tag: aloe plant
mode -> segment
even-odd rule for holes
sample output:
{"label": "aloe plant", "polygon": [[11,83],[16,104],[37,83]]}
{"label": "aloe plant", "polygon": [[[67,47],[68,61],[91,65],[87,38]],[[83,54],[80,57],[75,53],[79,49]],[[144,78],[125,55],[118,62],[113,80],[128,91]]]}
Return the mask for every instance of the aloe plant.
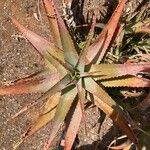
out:
{"label": "aloe plant", "polygon": [[[94,18],[84,48],[80,49],[70,33],[68,28],[59,13],[53,0],[43,0],[50,24],[51,32],[53,38],[52,42],[50,42],[21,25],[16,19],[12,18],[12,21],[16,26],[41,55],[47,66],[47,68],[38,73],[15,82],[8,86],[0,87],[0,95],[31,93],[42,92],[42,96],[37,100],[21,110],[14,117],[18,116],[19,114],[36,105],[39,102],[43,100],[44,104],[42,108],[43,112],[33,124],[29,128],[22,137],[21,141],[19,142],[17,146],[21,144],[24,140],[51,121],[53,121],[53,127],[51,131],[49,140],[44,145],[45,150],[49,149],[51,143],[55,137],[60,127],[64,122],[67,115],[70,116],[70,122],[67,122],[68,125],[65,130],[64,147],[65,150],[70,150],[77,134],[81,121],[85,117],[84,112],[84,103],[86,99],[92,102],[112,119],[128,137],[128,138],[140,148],[138,141],[135,135],[123,109],[115,100],[111,98],[104,88],[121,87],[129,87],[133,88],[150,87],[150,80],[136,76],[141,72],[150,72],[150,62],[139,64],[104,64],[103,59],[114,38],[118,31],[119,21],[123,9],[127,0],[120,0],[118,5],[112,16],[102,31],[94,42],[92,44],[92,39],[96,22]],[[73,104],[73,115],[69,115],[69,111]]]}

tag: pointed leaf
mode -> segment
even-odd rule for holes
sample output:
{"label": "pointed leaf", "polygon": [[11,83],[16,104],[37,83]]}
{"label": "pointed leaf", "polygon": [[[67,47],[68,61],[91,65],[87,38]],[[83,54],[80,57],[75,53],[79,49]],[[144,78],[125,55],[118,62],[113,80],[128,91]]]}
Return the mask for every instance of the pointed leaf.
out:
{"label": "pointed leaf", "polygon": [[95,80],[101,79],[105,79],[117,77],[121,76],[130,75],[135,75],[139,73],[140,72],[150,72],[150,63],[145,63],[143,64],[106,64],[92,65],[90,71],[88,72],[89,74],[90,75],[94,77],[94,76],[96,77],[97,75],[97,79]]}
{"label": "pointed leaf", "polygon": [[56,107],[59,101],[60,97],[60,93],[59,92],[49,98],[45,105],[44,106],[42,114],[39,116],[35,123],[33,123],[31,127],[27,130],[23,137],[23,139],[24,139],[30,136],[36,132],[41,128],[44,126],[53,119],[54,116],[56,111]]}
{"label": "pointed leaf", "polygon": [[71,121],[67,130],[65,137],[65,145],[64,149],[67,150],[71,150],[73,144],[75,140],[77,133],[78,132],[82,117],[82,112],[81,103],[79,100],[78,102],[72,117],[71,120]]}
{"label": "pointed leaf", "polygon": [[48,98],[46,102],[44,104],[40,109],[41,114],[46,114],[47,113],[56,107],[59,101],[61,94],[61,92],[58,92]]}
{"label": "pointed leaf", "polygon": [[116,102],[108,95],[102,87],[102,86],[98,84],[91,78],[86,78],[84,79],[85,83],[84,81],[85,87],[85,89],[91,93],[97,96],[97,97],[101,97],[102,100],[107,104],[112,107],[113,106],[117,106]]}
{"label": "pointed leaf", "polygon": [[82,115],[82,120],[84,127],[85,132],[87,132],[86,120],[86,116],[84,102],[85,104],[85,96],[86,98],[85,94],[86,95],[84,87],[83,89],[84,85],[84,81],[82,77],[81,80],[80,78],[76,85],[77,87],[78,95],[81,107]]}
{"label": "pointed leaf", "polygon": [[78,59],[78,55],[75,47],[74,42],[63,20],[58,12],[58,11],[55,6],[54,2],[51,0],[51,2],[55,10],[57,21],[60,33],[62,43],[64,52],[65,60],[70,64],[73,66],[76,66]]}
{"label": "pointed leaf", "polygon": [[43,103],[48,99],[46,98],[50,97],[56,93],[61,91],[63,89],[70,83],[71,79],[69,75],[67,75],[63,78],[52,87],[39,98],[38,99],[33,101],[24,107],[17,113],[13,116],[12,116],[10,120],[15,118],[26,111],[30,109],[36,105],[40,102],[44,102]]}
{"label": "pointed leaf", "polygon": [[46,52],[48,52],[57,57],[59,57],[59,59],[63,61],[64,60],[63,53],[60,49],[53,44],[54,43],[49,42],[45,39],[33,32],[29,30],[20,24],[16,19],[12,18],[12,21],[16,26],[19,30],[29,41],[38,51],[41,55],[47,58],[49,54]]}
{"label": "pointed leaf", "polygon": [[62,45],[59,31],[57,22],[56,18],[54,14],[55,14],[54,9],[51,2],[48,0],[43,0],[44,4],[48,17],[50,25],[50,29],[52,37],[53,37],[53,41],[55,44],[56,45],[60,48],[62,49]]}
{"label": "pointed leaf", "polygon": [[32,80],[31,78],[24,79],[20,80],[9,86],[1,87],[0,88],[0,95],[4,95],[17,94],[29,93],[38,92],[44,92],[46,91],[56,84],[61,78],[60,74],[56,73],[51,73],[53,74],[49,74],[45,76],[41,77],[37,79]]}
{"label": "pointed leaf", "polygon": [[50,62],[54,65],[52,66],[56,66],[55,67],[62,75],[66,75],[68,72],[66,71],[72,72],[70,73],[74,72],[73,68],[72,67],[69,63],[65,62],[65,63],[54,56],[50,54],[49,59],[48,58],[49,62]]}
{"label": "pointed leaf", "polygon": [[150,87],[150,80],[142,78],[131,76],[131,77],[120,78],[116,79],[106,80],[101,82],[101,84],[102,84],[106,87],[131,87],[135,88],[144,87]]}
{"label": "pointed leaf", "polygon": [[106,41],[108,34],[107,30],[101,34],[100,38],[87,48],[86,59],[86,64],[89,64],[95,62],[93,63],[100,62],[98,60],[100,57],[100,52],[102,51]]}
{"label": "pointed leaf", "polygon": [[95,101],[96,105],[106,113],[112,120],[118,124],[121,129],[126,133],[129,138],[130,139],[136,144],[138,143],[136,138],[133,132],[129,126],[128,127],[128,123],[124,113],[120,107],[118,105],[105,91],[102,87],[98,85],[95,81],[90,78],[85,78],[85,86],[86,90],[93,94]]}
{"label": "pointed leaf", "polygon": [[118,26],[118,23],[121,16],[121,14],[127,0],[120,0],[118,5],[112,16],[103,30],[100,34],[96,42],[93,43],[87,50],[87,56],[88,62],[86,63],[91,63],[94,58],[98,55],[98,57],[97,62],[101,61],[106,52],[106,51],[110,45],[110,44],[112,41],[112,39]]}
{"label": "pointed leaf", "polygon": [[63,76],[65,76],[68,72],[67,73],[68,69],[64,69],[66,68],[64,66],[59,63],[61,62],[58,62],[55,58],[50,55],[49,54],[49,58],[47,59],[45,59],[45,63],[50,70],[51,72],[51,70],[54,71],[54,67],[53,69],[52,66],[55,67],[58,72]]}
{"label": "pointed leaf", "polygon": [[75,87],[71,87],[69,86],[66,90],[64,94],[61,96],[60,101],[57,107],[56,112],[54,119],[53,127],[51,133],[49,140],[47,142],[44,147],[45,150],[48,150],[49,146],[50,148],[51,143],[58,131],[66,116],[77,94],[77,89]]}
{"label": "pointed leaf", "polygon": [[114,107],[110,107],[110,106],[103,102],[103,100],[102,100],[96,96],[94,96],[94,100],[96,105],[102,110],[117,124],[128,137],[132,142],[134,142],[135,145],[136,143],[138,147],[139,145],[137,139],[133,131],[129,126],[128,124],[129,124],[126,119],[124,115],[120,113],[118,113],[115,109],[115,105]]}
{"label": "pointed leaf", "polygon": [[56,61],[52,58],[51,58],[49,54],[51,54],[51,55],[56,57],[59,60],[65,63],[64,60],[64,58],[63,51],[61,50],[53,44],[54,43],[49,42],[45,39],[33,32],[29,30],[20,24],[17,20],[13,19],[12,20],[12,21],[16,26],[19,30],[29,41],[36,49],[41,55],[41,56],[49,61],[50,61],[51,64],[61,73],[63,73],[64,69],[61,65],[56,65]]}

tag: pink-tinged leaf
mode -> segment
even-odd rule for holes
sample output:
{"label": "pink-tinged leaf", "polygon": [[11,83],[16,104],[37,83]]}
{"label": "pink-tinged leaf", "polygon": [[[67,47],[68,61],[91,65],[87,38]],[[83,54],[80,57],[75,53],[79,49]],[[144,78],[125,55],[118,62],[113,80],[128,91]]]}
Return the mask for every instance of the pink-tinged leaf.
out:
{"label": "pink-tinged leaf", "polygon": [[146,87],[150,87],[150,80],[142,78],[136,77],[132,76],[134,77],[129,77],[117,79],[112,79],[100,82],[102,83],[100,84],[102,84],[106,87],[130,87],[135,88]]}
{"label": "pink-tinged leaf", "polygon": [[[87,75],[90,74],[88,75],[95,77],[95,79],[97,75],[97,79],[96,80],[106,79],[111,78],[119,77],[120,76],[131,75],[135,75],[139,73],[140,72],[150,72],[150,63],[138,64],[134,64],[130,63],[132,64],[106,64],[92,65],[90,70]],[[86,71],[85,74],[86,76]]]}
{"label": "pink-tinged leaf", "polygon": [[132,142],[138,146],[139,146],[137,139],[133,131],[129,126],[125,116],[124,117],[123,113],[120,113],[116,111],[116,107],[114,106],[110,107],[109,105],[104,102],[103,101],[100,97],[94,96],[94,101],[97,107],[98,107],[103,111],[105,111],[103,112],[107,114],[106,115],[112,119],[120,128],[128,137]]}
{"label": "pink-tinged leaf", "polygon": [[56,65],[56,62],[55,64],[53,58],[50,57],[50,53],[53,57],[54,56],[59,60],[65,63],[64,60],[64,58],[63,51],[61,50],[53,44],[54,43],[49,42],[45,39],[33,32],[29,30],[20,24],[17,20],[13,19],[12,20],[12,21],[16,26],[19,30],[28,40],[36,49],[41,55],[42,57],[46,59],[59,71],[60,71],[60,73],[64,72],[64,67],[63,69],[61,65]]}
{"label": "pink-tinged leaf", "polygon": [[16,26],[19,30],[29,41],[38,51],[42,56],[47,57],[48,57],[49,54],[46,52],[48,52],[57,57],[63,61],[64,57],[63,56],[63,52],[57,47],[53,44],[54,43],[49,42],[45,39],[33,32],[29,30],[20,24],[17,20],[13,18],[12,21]]}
{"label": "pink-tinged leaf", "polygon": [[53,128],[52,128],[50,137],[46,144],[45,143],[44,150],[48,150],[51,144],[51,143],[55,137],[55,136],[57,133],[66,116],[77,94],[77,89],[74,87],[70,87],[70,86],[63,92],[65,93],[61,96],[59,104],[57,106],[55,115],[53,124]]}
{"label": "pink-tinged leaf", "polygon": [[3,87],[0,87],[0,95],[5,95],[18,94],[38,92],[45,92],[55,85],[61,78],[60,74],[56,73],[53,73],[48,75],[32,80],[30,77],[28,81],[28,78],[20,80],[16,82],[15,82],[11,85]]}
{"label": "pink-tinged leaf", "polygon": [[103,48],[105,44],[108,34],[108,32],[106,31],[104,32],[103,33],[100,37],[102,37],[97,41],[95,42],[87,48],[86,60],[86,64],[89,64],[93,62],[94,60],[94,62],[98,62],[98,60],[100,56],[99,56],[101,51],[102,51]]}
{"label": "pink-tinged leaf", "polygon": [[[0,82],[2,85],[6,85],[7,86],[15,83],[18,82],[26,81],[31,80],[35,80],[46,76],[50,74],[49,68],[48,70],[47,68],[42,70],[41,70],[32,74],[23,76],[22,77],[21,79],[10,80],[6,81],[2,81]],[[54,72],[55,71],[51,72],[54,73]]]}
{"label": "pink-tinged leaf", "polygon": [[[24,107],[17,113],[13,116],[12,116],[10,120],[14,119],[15,118],[26,111],[30,109],[36,105],[40,102],[44,102],[43,103],[48,99],[46,98],[50,97],[56,93],[61,91],[63,89],[70,83],[71,79],[72,78],[68,75],[65,76],[65,77],[60,80],[58,81],[60,82],[58,82],[46,92],[39,98],[38,99],[33,101]],[[48,101],[47,103],[49,103]]]}
{"label": "pink-tinged leaf", "polygon": [[87,50],[87,63],[91,63],[95,57],[98,57],[97,62],[98,64],[100,60],[101,61],[112,41],[112,39],[114,35],[117,30],[119,20],[121,16],[121,14],[127,0],[120,0],[118,5],[112,16],[103,30],[100,34],[97,40],[90,46],[89,47]]}
{"label": "pink-tinged leaf", "polygon": [[95,104],[107,114],[112,120],[118,124],[121,129],[126,133],[129,138],[130,139],[136,144],[138,143],[136,138],[133,132],[129,126],[128,127],[128,123],[126,117],[124,113],[117,103],[108,95],[102,87],[103,86],[98,85],[93,79],[89,78],[85,78],[85,89],[92,94],[93,94],[94,98]]}
{"label": "pink-tinged leaf", "polygon": [[82,117],[82,111],[81,106],[82,108],[81,103],[79,100],[76,106],[75,110],[72,116],[71,121],[68,127],[65,137],[65,144],[64,149],[67,150],[71,150],[73,144],[76,137],[77,133],[78,132]]}
{"label": "pink-tinged leaf", "polygon": [[50,25],[50,29],[52,37],[53,37],[53,41],[55,44],[56,45],[60,48],[62,49],[62,45],[59,31],[57,22],[56,18],[54,14],[55,14],[54,9],[51,2],[49,1],[51,0],[43,0],[44,4],[46,10]]}
{"label": "pink-tinged leaf", "polygon": [[56,16],[59,29],[62,43],[63,48],[64,52],[64,54],[66,62],[67,62],[73,66],[77,66],[76,65],[78,61],[78,56],[75,45],[74,46],[74,42],[63,20],[58,12],[57,8],[55,7],[55,3],[51,0],[51,2],[54,8],[56,14],[55,14]]}

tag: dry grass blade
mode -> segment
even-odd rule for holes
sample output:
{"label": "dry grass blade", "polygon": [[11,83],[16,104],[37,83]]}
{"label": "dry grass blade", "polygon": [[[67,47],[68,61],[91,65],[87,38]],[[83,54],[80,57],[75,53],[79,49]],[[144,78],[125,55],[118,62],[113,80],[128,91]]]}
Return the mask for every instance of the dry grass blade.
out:
{"label": "dry grass blade", "polygon": [[133,27],[132,25],[132,29],[133,29],[135,33],[146,33],[150,34],[150,20],[148,19],[149,20],[145,20],[141,22],[137,22]]}
{"label": "dry grass blade", "polygon": [[[127,140],[123,143],[119,145],[115,145],[117,141],[121,140],[122,139],[127,138],[127,136],[125,135],[122,136],[117,138],[110,143],[107,150],[111,150],[112,149],[116,150],[121,149],[121,150],[129,146],[130,145],[131,147],[131,141],[129,140]],[[112,146],[113,145],[115,146]]]}

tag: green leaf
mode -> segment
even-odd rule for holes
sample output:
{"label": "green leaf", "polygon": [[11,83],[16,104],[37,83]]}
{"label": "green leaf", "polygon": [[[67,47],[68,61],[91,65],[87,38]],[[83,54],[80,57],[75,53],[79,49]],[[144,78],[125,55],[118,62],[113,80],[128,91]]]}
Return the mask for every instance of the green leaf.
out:
{"label": "green leaf", "polygon": [[[150,72],[150,63],[146,63],[142,64],[104,64],[92,65],[89,71],[88,73],[87,71],[87,77],[88,75],[96,78],[96,80],[106,79],[111,78],[119,77],[120,76],[131,75],[135,75],[139,73],[140,72]],[[86,76],[86,71],[85,74]]]}
{"label": "green leaf", "polygon": [[94,42],[93,44],[88,47],[86,51],[87,51],[86,60],[86,65],[91,64],[91,63],[94,64],[96,63],[99,64],[100,52],[102,51],[106,41],[108,34],[107,36],[108,32],[106,30],[104,33],[103,31],[99,39]]}
{"label": "green leaf", "polygon": [[120,78],[107,80],[103,81],[101,81],[101,85],[102,84],[106,87],[128,87],[135,88],[146,87],[150,87],[150,80],[142,78],[131,76],[128,77]]}
{"label": "green leaf", "polygon": [[85,88],[88,92],[92,93],[94,98],[95,104],[107,114],[113,121],[117,123],[121,129],[126,133],[129,138],[130,139],[136,144],[138,144],[137,140],[132,130],[128,125],[128,122],[124,113],[120,107],[118,105],[105,91],[102,87],[103,86],[98,85],[93,79],[89,78],[85,78]]}
{"label": "green leaf", "polygon": [[53,126],[50,137],[48,141],[44,147],[45,150],[49,148],[51,144],[51,143],[58,131],[66,116],[77,94],[77,90],[74,86],[70,86],[68,87],[63,91],[63,95],[61,96],[60,101],[57,107],[56,112],[54,119]]}
{"label": "green leaf", "polygon": [[58,26],[60,33],[62,44],[64,52],[64,54],[66,62],[67,62],[73,66],[75,67],[78,61],[78,56],[75,45],[74,46],[74,42],[64,22],[57,10],[54,2],[52,0],[51,2],[54,8],[56,17],[57,19]]}
{"label": "green leaf", "polygon": [[116,102],[106,93],[102,86],[97,84],[92,78],[84,78],[85,89],[91,93],[97,96],[97,97],[101,97],[102,100],[107,104],[112,107],[113,106],[117,106]]}

